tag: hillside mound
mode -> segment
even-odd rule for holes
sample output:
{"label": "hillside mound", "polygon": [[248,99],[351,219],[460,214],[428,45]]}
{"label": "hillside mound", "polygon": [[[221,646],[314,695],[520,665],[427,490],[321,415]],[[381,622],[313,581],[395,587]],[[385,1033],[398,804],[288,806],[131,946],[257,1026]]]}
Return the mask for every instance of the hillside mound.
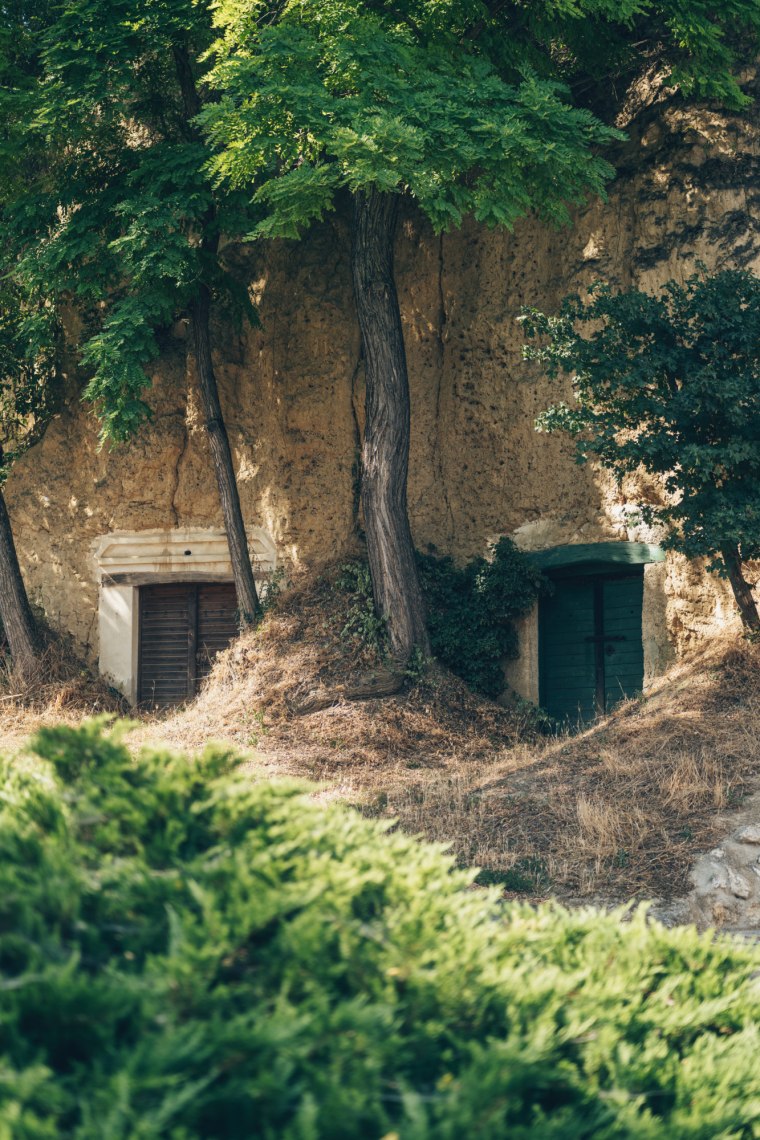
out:
{"label": "hillside mound", "polygon": [[204,689],[192,705],[159,718],[148,718],[134,738],[188,750],[217,739],[252,751],[256,764],[267,772],[300,774],[324,783],[325,793],[347,799],[368,814],[394,817],[405,831],[450,844],[460,861],[483,867],[482,881],[499,882],[507,893],[589,898],[672,897],[685,891],[688,871],[698,853],[714,845],[724,826],[720,813],[740,804],[760,775],[760,648],[741,642],[723,642],[673,668],[645,699],[630,701],[578,735],[542,737],[522,705],[507,709],[472,693],[459,679],[437,668],[391,695],[360,700],[347,696],[374,679],[381,690],[388,674],[380,655],[347,628],[349,601],[338,588],[333,574],[288,590],[257,632],[243,636],[218,661]]}
{"label": "hillside mound", "polygon": [[352,598],[339,588],[337,570],[299,583],[284,593],[257,631],[244,634],[218,659],[198,698],[190,705],[161,719],[161,738],[181,748],[200,747],[209,739],[224,739],[258,751],[268,760],[313,777],[333,779],[337,768],[385,768],[389,764],[439,768],[461,756],[492,757],[494,750],[514,746],[531,731],[532,712],[501,706],[472,692],[463,681],[437,665],[421,679],[393,674],[378,648],[368,645],[352,621]]}

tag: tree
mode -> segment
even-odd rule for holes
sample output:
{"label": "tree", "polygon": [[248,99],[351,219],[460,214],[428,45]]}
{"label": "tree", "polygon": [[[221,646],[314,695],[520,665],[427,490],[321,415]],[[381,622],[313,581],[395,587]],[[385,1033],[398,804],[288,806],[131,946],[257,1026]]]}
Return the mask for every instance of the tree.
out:
{"label": "tree", "polygon": [[[2,488],[15,459],[40,438],[57,406],[61,388],[58,355],[60,327],[54,308],[38,295],[27,293],[14,284],[11,277],[14,264],[7,240],[0,244],[0,632],[4,632],[15,672],[23,681],[31,675],[42,645],[42,635],[31,608],[19,564],[9,515]],[[37,39],[49,19],[46,3],[26,0],[8,0],[3,6],[3,20],[0,26],[0,218],[5,218],[10,203],[18,202],[26,190],[29,171],[43,165],[42,157],[25,137],[25,117],[22,109],[39,74]]]}
{"label": "tree", "polygon": [[42,301],[32,304],[7,282],[0,281],[0,623],[7,639],[14,670],[23,679],[31,675],[42,645],[42,638],[29,602],[19,564],[9,516],[2,488],[14,459],[39,439],[56,407],[60,389],[60,380],[54,348],[59,335],[55,315]]}
{"label": "tree", "polygon": [[511,226],[518,217],[532,211],[555,224],[570,221],[569,206],[601,191],[612,171],[597,149],[619,136],[583,107],[573,106],[557,78],[579,79],[588,67],[628,67],[633,56],[641,68],[641,49],[632,47],[644,21],[662,60],[670,48],[674,79],[702,94],[720,94],[738,104],[744,99],[729,71],[733,56],[721,38],[726,25],[760,27],[755,0],[732,0],[719,17],[703,2],[685,12],[680,1],[582,0],[566,5],[485,4],[476,0],[287,0],[276,8],[258,1],[217,0],[216,17],[220,30],[211,77],[221,96],[201,116],[217,154],[213,163],[219,179],[239,188],[251,187],[264,216],[250,236],[295,238],[327,212],[346,189],[353,196],[353,284],[365,361],[367,401],[362,457],[362,497],[375,604],[387,622],[393,653],[402,661],[429,645],[407,513],[406,492],[410,418],[408,377],[393,268],[395,226],[401,198],[412,199],[438,232],[457,226],[468,213],[484,224]]}
{"label": "tree", "polygon": [[539,429],[568,431],[576,438],[579,463],[593,457],[619,478],[642,470],[662,478],[667,497],[663,503],[640,505],[642,519],[665,527],[664,545],[691,557],[708,557],[708,568],[729,579],[745,629],[760,634],[759,612],[743,572],[744,560],[760,558],[760,279],[746,271],[728,270],[708,275],[703,269],[681,285],[671,280],[657,297],[636,290],[615,294],[604,283],[593,286],[587,302],[574,295],[565,299],[556,317],[528,310],[523,318],[526,335],[543,343],[526,347],[526,357],[542,362],[549,376],[570,375],[575,401],[552,406],[539,420]]}
{"label": "tree", "polygon": [[426,0],[399,6],[339,0],[285,3],[276,18],[264,19],[265,5],[222,2],[217,9],[221,32],[212,79],[222,93],[219,101],[208,106],[201,118],[218,153],[214,165],[220,177],[236,187],[253,186],[264,215],[253,235],[295,237],[331,208],[344,187],[353,195],[352,273],[366,372],[366,422],[362,452],[362,497],[375,604],[388,625],[391,652],[403,663],[415,650],[430,651],[407,511],[406,493],[410,423],[407,365],[393,269],[394,236],[400,201],[405,196],[414,200],[439,231],[458,224],[469,212],[488,225],[509,224],[532,207],[555,221],[568,221],[567,203],[601,190],[612,169],[590,149],[616,136],[586,111],[569,107],[559,86],[534,75],[507,78],[489,52],[467,37],[484,9],[480,4]]}
{"label": "tree", "polygon": [[[229,546],[242,624],[252,623],[260,611],[229,445],[212,362],[210,312],[214,297],[230,298],[253,314],[244,291],[226,274],[218,256],[220,232],[240,226],[239,201],[216,194],[204,169],[209,154],[193,122],[205,97],[203,68],[196,63],[211,35],[208,7],[185,0],[66,0],[55,12],[38,38],[35,79],[21,92],[10,90],[0,108],[31,129],[12,160],[28,170],[23,186],[3,204],[2,225],[14,252],[13,276],[25,289],[44,289],[54,304],[73,303],[84,321],[81,365],[90,374],[85,396],[97,406],[106,440],[127,440],[149,413],[142,394],[150,382],[145,366],[159,354],[159,333],[183,312],[189,316],[200,395]],[[29,163],[29,149],[44,152],[45,163]]]}

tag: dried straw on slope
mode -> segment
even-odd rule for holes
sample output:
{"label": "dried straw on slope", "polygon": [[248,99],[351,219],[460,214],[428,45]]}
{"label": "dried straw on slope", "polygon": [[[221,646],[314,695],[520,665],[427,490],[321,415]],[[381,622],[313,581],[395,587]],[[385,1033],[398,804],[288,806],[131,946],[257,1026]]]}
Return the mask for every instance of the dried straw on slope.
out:
{"label": "dried straw on slope", "polygon": [[[686,873],[697,851],[709,848],[722,829],[719,811],[738,803],[760,774],[760,649],[742,643],[722,644],[671,671],[646,701],[632,701],[580,735],[545,739],[528,736],[525,716],[473,695],[461,681],[442,670],[433,670],[422,683],[385,699],[347,700],[340,690],[383,666],[375,654],[343,635],[346,602],[328,576],[289,592],[257,633],[244,636],[219,660],[203,692],[194,703],[157,721],[149,718],[135,738],[192,750],[216,739],[253,752],[260,769],[304,775],[326,784],[325,794],[342,796],[368,813],[393,816],[405,830],[451,844],[463,862],[477,863],[508,888],[585,897],[669,896],[684,890]],[[315,694],[332,702],[307,716],[298,713]]]}
{"label": "dried straw on slope", "polygon": [[68,638],[43,627],[44,647],[30,676],[20,680],[7,657],[0,656],[0,753],[16,752],[31,734],[44,723],[77,723],[85,717],[103,713],[124,714],[127,710],[127,703],[100,678],[94,676],[73,648]]}

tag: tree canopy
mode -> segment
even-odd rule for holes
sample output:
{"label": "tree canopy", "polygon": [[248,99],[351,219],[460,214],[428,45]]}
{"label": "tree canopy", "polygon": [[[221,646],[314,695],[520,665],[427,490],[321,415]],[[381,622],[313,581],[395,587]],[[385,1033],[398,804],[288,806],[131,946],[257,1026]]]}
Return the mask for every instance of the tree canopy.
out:
{"label": "tree canopy", "polygon": [[[187,0],[72,0],[48,11],[24,59],[23,78],[0,89],[0,107],[15,145],[0,216],[7,241],[6,257],[11,278],[25,292],[45,295],[49,306],[69,305],[77,313],[79,367],[87,379],[83,395],[97,406],[104,440],[128,440],[150,413],[144,394],[151,383],[147,365],[161,354],[161,335],[179,314],[189,317],[201,401],[228,540],[242,623],[253,622],[259,607],[228,439],[213,367],[210,325],[211,300],[221,297],[254,318],[247,291],[227,273],[218,255],[220,234],[240,231],[247,204],[243,197],[215,192],[207,171],[209,151],[194,121],[204,99],[203,69],[197,60],[210,43],[210,7]],[[0,73],[20,72],[9,40]],[[29,17],[20,8],[15,17],[22,37]]]}
{"label": "tree canopy", "polygon": [[45,290],[50,301],[73,303],[84,318],[80,363],[90,379],[84,395],[97,403],[105,438],[128,439],[148,412],[142,395],[150,382],[145,366],[160,353],[157,335],[184,307],[202,279],[221,289],[225,280],[196,239],[214,195],[203,169],[209,153],[188,127],[176,76],[175,47],[184,43],[194,59],[207,43],[209,22],[206,9],[181,0],[145,4],[78,0],[60,6],[37,37],[35,66],[39,80],[4,94],[0,108],[10,122],[23,123],[26,132],[13,161],[20,174],[15,195],[7,195],[1,223],[15,256],[14,277],[25,286]]}
{"label": "tree canopy", "polygon": [[469,0],[422,0],[403,6],[347,0],[288,2],[274,10],[264,3],[240,4],[222,0],[214,14],[221,33],[212,51],[216,64],[209,77],[220,95],[200,116],[214,150],[212,166],[220,182],[247,191],[262,214],[250,237],[296,237],[333,207],[343,190],[353,195],[352,269],[355,301],[365,361],[366,412],[362,454],[362,501],[374,597],[379,615],[387,622],[392,655],[403,664],[415,653],[427,655],[430,645],[407,511],[410,404],[403,331],[395,287],[393,252],[398,203],[402,196],[412,199],[439,231],[459,224],[468,213],[487,224],[508,226],[531,209],[556,222],[569,221],[569,204],[601,191],[613,168],[593,149],[618,135],[586,109],[572,106],[557,81],[513,66],[503,39],[473,35],[487,10]]}
{"label": "tree canopy", "polygon": [[211,164],[221,180],[252,189],[262,215],[251,236],[296,236],[333,206],[340,189],[403,193],[414,199],[438,231],[459,224],[467,213],[489,225],[509,225],[532,208],[556,222],[569,221],[569,204],[602,189],[613,169],[591,148],[619,136],[585,109],[570,106],[562,86],[531,71],[521,74],[492,39],[468,38],[484,8],[462,0],[395,5],[362,3],[357,0],[313,0],[285,4],[275,20],[265,19],[266,4],[239,4],[222,0],[215,15],[221,34],[214,47],[217,64],[210,77],[223,94],[204,110],[202,119],[217,153]]}

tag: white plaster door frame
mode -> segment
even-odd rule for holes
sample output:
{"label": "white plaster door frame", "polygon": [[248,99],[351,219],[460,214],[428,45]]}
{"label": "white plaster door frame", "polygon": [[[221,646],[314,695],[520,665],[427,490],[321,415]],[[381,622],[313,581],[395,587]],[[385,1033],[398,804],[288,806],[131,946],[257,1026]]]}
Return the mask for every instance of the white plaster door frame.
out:
{"label": "white plaster door frame", "polygon": [[[155,530],[109,533],[93,543],[93,553],[99,585],[99,672],[134,705],[137,700],[139,634],[138,590],[141,585],[186,581],[220,582],[233,580],[226,534],[222,529],[189,529]],[[276,566],[276,548],[270,535],[260,527],[247,531],[254,572],[259,582],[269,576]]]}

